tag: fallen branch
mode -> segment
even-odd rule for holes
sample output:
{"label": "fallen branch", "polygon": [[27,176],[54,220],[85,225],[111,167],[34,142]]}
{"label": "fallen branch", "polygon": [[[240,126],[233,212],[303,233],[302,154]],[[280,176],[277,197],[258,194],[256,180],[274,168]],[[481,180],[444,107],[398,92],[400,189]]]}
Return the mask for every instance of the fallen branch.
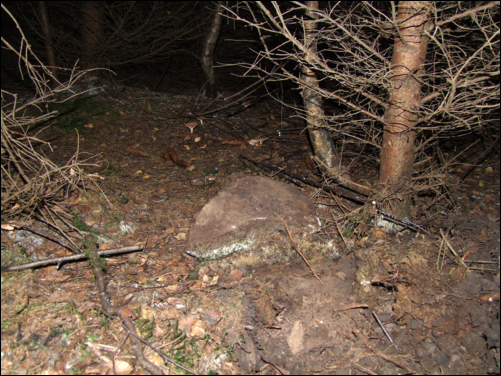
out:
{"label": "fallen branch", "polygon": [[[65,244],[61,241],[55,237],[51,235],[34,229],[30,227],[25,225],[25,226],[21,227],[21,229],[31,232],[39,236],[47,239],[67,249],[73,253],[78,255],[78,250],[73,246]],[[36,218],[45,223],[49,223],[47,222],[41,218]],[[59,229],[56,230],[58,230],[64,235],[65,233]]]}
{"label": "fallen branch", "polygon": [[[374,206],[374,201],[360,193],[348,188],[343,187],[339,185],[335,186],[328,186],[286,171],[280,170],[276,167],[259,162],[256,162],[240,154],[239,159],[249,162],[264,170],[279,171],[274,174],[303,188],[303,182],[309,185],[335,194],[358,204],[365,204],[371,202]],[[394,215],[377,206],[377,203],[375,206],[377,213],[381,215],[384,220],[391,222],[403,227],[405,227],[399,231],[402,231],[408,228],[414,231],[430,235],[429,232],[420,225]]]}
{"label": "fallen branch", "polygon": [[287,180],[288,181],[301,187],[303,187],[303,183],[319,188],[325,191],[334,193],[342,197],[350,200],[359,204],[363,204],[372,201],[364,195],[349,189],[339,186],[328,186],[284,170],[280,170],[276,167],[261,162],[257,162],[250,159],[240,154],[238,159],[249,162],[253,164],[259,168],[265,170],[273,171],[277,171],[276,175]]}
{"label": "fallen branch", "polygon": [[[29,263],[15,266],[11,266],[1,267],[1,272],[16,271],[56,264],[59,266],[64,263],[69,262],[87,259],[89,256],[83,253],[79,253],[79,254],[52,259],[47,259]],[[107,256],[137,251],[143,250],[145,248],[142,246],[129,246],[129,247],[100,251],[96,252],[98,256]]]}
{"label": "fallen branch", "polygon": [[[113,305],[109,295],[106,291],[106,284],[95,241],[92,235],[86,235],[83,240],[83,244],[87,244],[89,251],[89,265],[93,268],[95,280],[99,293],[99,298],[103,312],[108,316],[117,317],[121,319],[122,314],[121,307]],[[141,342],[134,336],[129,336],[136,359],[139,365],[148,372],[152,374],[163,374],[162,370],[146,358],[142,350]],[[126,316],[124,312],[123,323],[131,332],[136,332],[136,328],[130,317]]]}
{"label": "fallen branch", "polygon": [[84,239],[83,243],[88,245],[90,253],[89,260],[89,264],[93,269],[96,283],[99,293],[99,298],[104,314],[110,317],[118,318],[128,334],[127,335],[131,342],[131,346],[136,358],[138,364],[149,373],[154,375],[165,374],[161,369],[145,357],[142,347],[141,342],[145,343],[162,356],[164,360],[168,361],[187,372],[193,374],[193,372],[183,367],[162,354],[141,337],[136,334],[137,332],[136,326],[128,314],[128,310],[122,311],[121,306],[114,306],[109,295],[106,291],[106,282],[100,261],[99,252],[97,252],[96,244],[91,235],[86,235]]}

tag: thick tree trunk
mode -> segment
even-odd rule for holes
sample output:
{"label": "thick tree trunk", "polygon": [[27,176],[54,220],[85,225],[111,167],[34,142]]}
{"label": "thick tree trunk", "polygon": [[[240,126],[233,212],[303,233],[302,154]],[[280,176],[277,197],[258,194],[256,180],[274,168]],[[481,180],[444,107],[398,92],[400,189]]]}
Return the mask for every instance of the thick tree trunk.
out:
{"label": "thick tree trunk", "polygon": [[214,64],[213,57],[216,44],[219,37],[222,23],[222,17],[221,13],[223,1],[218,1],[215,8],[213,18],[211,25],[204,42],[201,59],[201,65],[204,77],[204,86],[202,90],[203,96],[205,94],[210,97],[217,97],[217,88],[216,77],[214,69]]}
{"label": "thick tree trunk", "polygon": [[[308,131],[314,154],[321,162],[322,166],[332,171],[337,171],[339,166],[335,154],[335,149],[329,131],[322,127],[325,118],[322,103],[322,98],[315,89],[319,87],[318,79],[314,71],[307,65],[312,63],[310,56],[307,53],[304,57],[307,64],[303,65],[302,70],[302,80],[304,84],[302,93],[306,115]],[[317,52],[314,40],[316,31],[317,17],[313,12],[307,10],[306,14],[311,20],[304,20],[304,28],[305,32],[304,39],[304,44],[309,50],[310,54],[316,54]],[[318,1],[307,1],[306,4],[309,10],[318,10]]]}
{"label": "thick tree trunk", "polygon": [[82,31],[82,64],[85,69],[95,68],[99,66],[99,59],[98,55],[101,47],[102,29],[102,25],[104,14],[101,4],[97,1],[87,1],[83,3],[82,12],[82,22],[83,26]]}
{"label": "thick tree trunk", "polygon": [[[37,2],[39,14],[45,39],[45,47],[47,58],[47,62],[50,70],[53,76],[56,81],[58,80],[58,75],[57,66],[53,44],[51,27],[46,4],[45,0]],[[55,82],[50,82],[54,87],[58,84]]]}
{"label": "thick tree trunk", "polygon": [[[380,183],[385,184],[392,190],[396,192],[410,183],[413,167],[416,134],[414,128],[421,97],[421,86],[418,76],[424,71],[424,67],[428,38],[423,35],[423,30],[427,25],[432,2],[418,1],[400,1],[398,7],[397,21],[398,25],[398,34],[395,40],[391,70],[391,78],[392,86],[389,96],[389,105],[386,111],[379,179]],[[397,205],[395,214],[404,217],[410,217],[410,197],[403,197],[402,201]]]}

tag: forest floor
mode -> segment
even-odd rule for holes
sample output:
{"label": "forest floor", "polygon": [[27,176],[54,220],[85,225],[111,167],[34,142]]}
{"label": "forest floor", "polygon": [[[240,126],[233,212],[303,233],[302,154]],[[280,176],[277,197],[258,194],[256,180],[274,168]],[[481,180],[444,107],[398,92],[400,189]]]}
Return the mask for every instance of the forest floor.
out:
{"label": "forest floor", "polygon": [[[62,164],[74,154],[78,140],[81,161],[95,154],[100,166],[88,167],[85,172],[99,174],[99,190],[92,184],[68,197],[66,203],[80,223],[99,233],[101,249],[143,245],[145,250],[106,258],[107,289],[115,306],[125,303],[142,337],[176,363],[199,374],[477,374],[500,373],[500,273],[500,172],[499,149],[473,170],[460,185],[452,187],[443,200],[432,205],[433,197],[421,197],[415,202],[417,222],[427,226],[430,236],[408,231],[391,234],[371,224],[357,205],[307,185],[302,190],[315,203],[325,237],[334,241],[341,257],[315,260],[311,266],[322,281],[317,280],[300,257],[289,263],[250,269],[224,269],[215,262],[199,262],[187,254],[184,244],[199,212],[234,173],[261,174],[267,173],[240,159],[240,155],[321,181],[311,168],[310,151],[302,120],[289,110],[270,100],[211,113],[223,102],[198,102],[194,96],[162,94],[129,88],[120,95],[101,94],[78,102],[37,137],[51,141],[52,149],[40,149],[51,159]],[[102,314],[92,269],[83,261],[2,274],[1,295],[2,324],[1,341],[1,374],[145,374],[135,361],[126,334],[119,322]],[[2,266],[70,255],[69,250],[25,230],[2,232]],[[357,151],[347,147],[342,158],[352,175],[365,184],[377,178],[377,164],[357,164]],[[484,151],[479,142],[452,165],[449,174],[460,176],[470,167],[466,164]],[[145,356],[168,373],[186,373],[171,363],[165,365],[161,358],[145,345]],[[184,124],[198,121],[193,133]],[[206,113],[203,119],[196,120],[192,113]],[[32,224],[41,232],[49,232],[40,225]],[[383,332],[377,317],[393,342]],[[459,154],[465,147],[449,152]]]}

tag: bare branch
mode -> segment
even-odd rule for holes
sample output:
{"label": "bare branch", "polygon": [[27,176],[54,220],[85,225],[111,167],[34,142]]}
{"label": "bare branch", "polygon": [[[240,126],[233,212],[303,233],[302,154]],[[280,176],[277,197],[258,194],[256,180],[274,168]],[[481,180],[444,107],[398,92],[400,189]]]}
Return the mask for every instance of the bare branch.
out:
{"label": "bare branch", "polygon": [[484,10],[490,9],[496,6],[499,6],[499,2],[494,1],[487,4],[479,6],[475,8],[470,9],[462,13],[458,14],[455,15],[445,20],[441,21],[437,23],[437,26],[441,26],[451,22],[453,22],[461,18],[472,16],[476,13],[480,12]]}

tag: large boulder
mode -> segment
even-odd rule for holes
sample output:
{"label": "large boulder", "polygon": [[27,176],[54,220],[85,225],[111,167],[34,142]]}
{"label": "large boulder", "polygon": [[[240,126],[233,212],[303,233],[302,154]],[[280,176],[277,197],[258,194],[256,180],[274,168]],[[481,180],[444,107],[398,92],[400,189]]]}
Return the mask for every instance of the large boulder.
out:
{"label": "large boulder", "polygon": [[263,264],[270,264],[285,260],[298,253],[291,248],[290,237],[281,218],[285,221],[295,242],[303,248],[307,242],[308,247],[312,246],[309,236],[320,230],[320,221],[315,215],[315,206],[300,190],[291,185],[266,177],[235,174],[224,187],[200,212],[194,226],[191,230],[186,244],[187,254],[204,259],[216,259],[234,255],[231,260],[239,260],[238,264],[252,265]]}

